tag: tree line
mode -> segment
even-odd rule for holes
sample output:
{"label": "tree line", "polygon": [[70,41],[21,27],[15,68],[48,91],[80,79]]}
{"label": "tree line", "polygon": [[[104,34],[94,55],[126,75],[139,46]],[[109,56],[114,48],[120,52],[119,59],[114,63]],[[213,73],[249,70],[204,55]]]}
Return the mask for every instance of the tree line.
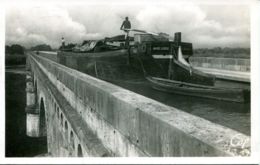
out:
{"label": "tree line", "polygon": [[[216,47],[214,48],[200,48],[194,49],[193,54],[196,56],[213,56],[221,54],[228,55],[240,55],[242,54],[246,56],[250,56],[250,48],[232,48],[226,47],[222,48],[220,47]],[[18,44],[14,44],[10,46],[8,45],[5,46],[5,51],[7,55],[23,55],[25,50],[27,50],[26,48]],[[44,44],[39,44],[41,45],[37,45],[30,48],[28,50],[37,51],[51,51],[53,50],[50,45]],[[75,46],[75,44],[71,43],[67,45],[66,44],[66,48],[71,48]]]}
{"label": "tree line", "polygon": [[8,45],[6,45],[5,48],[5,54],[7,55],[11,54],[9,55],[24,55],[24,47],[20,45],[16,44],[10,46]]}
{"label": "tree line", "polygon": [[216,47],[214,48],[199,48],[194,50],[194,54],[237,54],[235,53],[240,54],[250,54],[250,48],[232,48],[226,47],[222,48],[220,47]]}
{"label": "tree line", "polygon": [[194,51],[194,55],[192,56],[203,57],[208,57],[225,58],[250,58],[250,48],[231,48],[227,47],[223,48],[219,47],[214,47],[216,48],[210,48],[212,49],[207,48],[203,48],[195,49]]}
{"label": "tree line", "polygon": [[21,45],[17,44],[14,44],[10,46],[8,45],[5,46],[5,54],[8,55],[24,55],[24,53],[26,50],[37,51],[51,51],[53,50],[50,45],[44,44],[37,45],[32,47],[28,49],[27,49]]}

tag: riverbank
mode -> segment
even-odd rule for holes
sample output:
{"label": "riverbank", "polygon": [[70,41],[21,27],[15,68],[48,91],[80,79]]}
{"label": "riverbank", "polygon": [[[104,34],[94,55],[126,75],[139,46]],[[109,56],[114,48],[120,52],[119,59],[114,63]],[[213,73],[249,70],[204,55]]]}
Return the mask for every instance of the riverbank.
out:
{"label": "riverbank", "polygon": [[19,54],[17,55],[6,55],[5,58],[5,65],[10,66],[25,65],[26,63],[26,55],[23,55]]}

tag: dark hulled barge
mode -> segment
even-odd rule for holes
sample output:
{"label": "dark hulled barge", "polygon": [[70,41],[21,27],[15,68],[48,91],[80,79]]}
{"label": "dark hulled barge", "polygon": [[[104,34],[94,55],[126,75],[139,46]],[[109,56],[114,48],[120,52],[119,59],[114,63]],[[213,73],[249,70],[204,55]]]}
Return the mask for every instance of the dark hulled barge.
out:
{"label": "dark hulled barge", "polygon": [[215,77],[195,69],[189,64],[188,59],[193,54],[192,43],[181,42],[181,33],[176,33],[173,39],[163,33],[158,35],[146,33],[136,33],[133,38],[124,39],[124,36],[118,36],[97,41],[89,41],[82,45],[84,47],[74,47],[74,49],[65,51],[60,51],[58,54],[58,60],[60,63],[107,81],[114,80],[125,79],[123,80],[146,78],[154,89],[172,93],[226,101],[243,102],[248,102],[250,98],[250,91],[245,89],[229,88],[217,87],[215,84]]}

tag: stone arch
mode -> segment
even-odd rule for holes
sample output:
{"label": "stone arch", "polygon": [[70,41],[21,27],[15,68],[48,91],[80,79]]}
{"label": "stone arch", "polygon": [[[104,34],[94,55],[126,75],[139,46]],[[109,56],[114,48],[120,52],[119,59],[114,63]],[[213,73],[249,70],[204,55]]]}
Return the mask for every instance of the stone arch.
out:
{"label": "stone arch", "polygon": [[[41,130],[39,130],[41,138],[41,139],[43,143],[42,145],[44,146],[43,150],[45,151],[42,151],[48,153],[48,144],[47,140],[48,142],[47,135],[47,129],[48,129],[46,120],[48,116],[47,113],[48,104],[45,96],[43,92],[44,91],[42,91],[38,89],[38,95],[39,93],[38,97],[39,96],[37,100],[37,102],[39,109],[39,129]],[[38,84],[39,86],[39,81]]]}
{"label": "stone arch", "polygon": [[40,113],[39,111],[40,119],[40,124],[39,122],[40,126],[39,125],[40,129],[40,132],[41,136],[45,136],[47,135],[46,126],[46,118],[45,111],[46,113],[45,107],[45,103],[43,99],[43,97],[41,97],[40,100]]}
{"label": "stone arch", "polygon": [[80,144],[78,144],[77,155],[79,157],[83,157],[83,155],[82,148]]}
{"label": "stone arch", "polygon": [[47,127],[46,122],[47,124],[46,119],[47,119],[46,112],[46,103],[44,97],[40,97],[40,107],[39,111],[41,112],[39,112],[40,118],[39,124],[40,132],[40,136],[43,136],[42,139],[44,143],[43,145],[45,146],[43,150],[45,151],[43,152],[48,152],[47,145],[48,145],[47,138]]}
{"label": "stone arch", "polygon": [[66,120],[64,125],[65,129],[65,137],[68,141],[69,138],[68,131],[68,124]]}
{"label": "stone arch", "polygon": [[75,149],[74,139],[74,135],[72,131],[70,133],[70,142],[72,149]]}
{"label": "stone arch", "polygon": [[63,128],[63,115],[61,111],[60,119],[60,123],[62,128]]}

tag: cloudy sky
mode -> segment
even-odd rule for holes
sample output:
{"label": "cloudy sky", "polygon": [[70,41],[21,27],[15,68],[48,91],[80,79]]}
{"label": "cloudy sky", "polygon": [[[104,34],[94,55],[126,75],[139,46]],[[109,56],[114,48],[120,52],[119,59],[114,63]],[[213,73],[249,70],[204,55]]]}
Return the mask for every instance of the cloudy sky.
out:
{"label": "cloudy sky", "polygon": [[182,32],[182,40],[188,42],[192,42],[195,48],[214,47],[250,47],[250,15],[248,5],[233,5],[191,4],[183,4],[175,5],[171,3],[155,5],[141,4],[115,4],[111,5],[105,4],[91,4],[51,5],[40,5],[36,4],[30,5],[8,5],[6,8],[6,44],[21,44],[26,47],[30,47],[39,44],[48,44],[55,48],[59,47],[61,40],[61,36],[65,37],[66,42],[81,42],[86,39],[99,39],[108,36],[123,34],[119,29],[125,16],[128,16],[132,24],[132,28],[145,30],[155,32],[164,32],[173,36],[175,32]]}

